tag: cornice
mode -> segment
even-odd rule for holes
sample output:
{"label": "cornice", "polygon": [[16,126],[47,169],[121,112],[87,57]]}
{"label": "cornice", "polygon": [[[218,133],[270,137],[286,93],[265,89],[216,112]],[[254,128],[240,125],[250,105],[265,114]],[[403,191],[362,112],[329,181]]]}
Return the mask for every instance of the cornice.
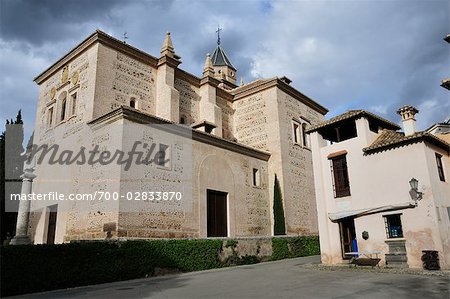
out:
{"label": "cornice", "polygon": [[234,101],[268,89],[274,87],[278,87],[282,91],[293,97],[301,102],[307,106],[315,110],[324,115],[329,111],[327,109],[302,93],[279,78],[275,77],[275,78],[264,80],[259,81],[261,82],[250,83],[248,88],[242,87],[232,92],[234,95]]}
{"label": "cornice", "polygon": [[166,55],[161,57],[158,60],[157,67],[161,66],[162,65],[166,64],[171,67],[173,68],[177,68],[180,63],[181,65],[181,61]]}
{"label": "cornice", "polygon": [[211,77],[212,76],[209,76],[201,78],[200,82],[200,86],[201,86],[205,84],[209,84],[217,88],[220,83],[220,81],[215,78]]}
{"label": "cornice", "polygon": [[155,57],[119,40],[99,30],[97,30],[57,61],[43,72],[34,78],[34,80],[37,84],[41,84],[46,79],[58,71],[58,70],[95,44],[98,43],[116,50],[152,67],[156,68],[158,64],[158,59]]}
{"label": "cornice", "polygon": [[96,42],[98,38],[98,30],[88,37],[78,45],[57,61],[44,71],[38,75],[32,80],[38,84],[41,84],[44,80],[55,73],[63,66],[80,54],[86,50]]}
{"label": "cornice", "polygon": [[179,68],[176,68],[175,73],[175,78],[177,78],[185,81],[197,87],[201,86],[200,85],[200,81],[201,79],[196,76],[185,71]]}
{"label": "cornice", "polygon": [[223,89],[219,87],[216,90],[216,96],[223,98],[229,101],[233,101],[234,100],[234,96],[226,90]]}
{"label": "cornice", "polygon": [[[255,149],[251,147],[231,141],[203,132],[195,130],[192,130],[188,127],[178,125],[175,133],[180,134],[192,134],[192,139],[196,141],[214,146],[231,151],[253,157],[261,160],[268,161],[271,153]],[[170,124],[177,125],[175,123],[159,117],[145,113],[139,111],[130,107],[122,106],[114,110],[88,122],[88,125],[94,130],[114,122],[120,119],[126,119],[136,123],[147,124]]]}

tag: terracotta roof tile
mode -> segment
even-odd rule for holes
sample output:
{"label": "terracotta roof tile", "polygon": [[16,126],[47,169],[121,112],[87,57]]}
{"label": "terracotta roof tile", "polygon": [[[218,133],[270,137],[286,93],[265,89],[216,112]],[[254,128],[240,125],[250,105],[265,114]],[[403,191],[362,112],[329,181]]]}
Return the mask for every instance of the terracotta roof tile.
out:
{"label": "terracotta roof tile", "polygon": [[351,119],[356,119],[364,116],[370,118],[374,119],[382,123],[389,129],[393,129],[397,130],[401,128],[396,124],[378,116],[372,113],[365,110],[351,110],[332,118],[328,120],[311,127],[307,132],[310,133],[329,126],[344,120]]}
{"label": "terracotta roof tile", "polygon": [[426,141],[434,144],[444,149],[448,152],[450,151],[450,144],[435,136],[427,132],[423,131],[407,136],[404,135],[404,133],[398,132],[391,130],[383,130],[374,142],[370,146],[363,149],[364,153],[369,154],[378,152],[389,149],[407,145],[419,142]]}

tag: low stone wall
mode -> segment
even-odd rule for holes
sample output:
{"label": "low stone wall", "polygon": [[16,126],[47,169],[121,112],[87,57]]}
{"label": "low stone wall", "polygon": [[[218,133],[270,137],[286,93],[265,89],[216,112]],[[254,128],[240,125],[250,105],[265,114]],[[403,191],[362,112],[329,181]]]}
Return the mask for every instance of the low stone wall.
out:
{"label": "low stone wall", "polygon": [[223,240],[222,246],[222,250],[219,254],[219,260],[224,263],[229,263],[234,264],[239,263],[235,261],[241,260],[245,257],[254,257],[257,261],[261,262],[270,260],[273,252],[272,247],[272,238],[237,238],[235,239],[227,239]]}

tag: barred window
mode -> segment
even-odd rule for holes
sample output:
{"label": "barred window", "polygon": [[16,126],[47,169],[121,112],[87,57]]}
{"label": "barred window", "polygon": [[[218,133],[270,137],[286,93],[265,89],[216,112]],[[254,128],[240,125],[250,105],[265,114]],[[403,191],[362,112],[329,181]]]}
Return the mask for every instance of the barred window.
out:
{"label": "barred window", "polygon": [[403,236],[403,231],[402,227],[401,218],[400,219],[401,214],[396,214],[392,215],[389,215],[383,216],[385,221],[385,226],[386,230],[387,238],[402,238]]}
{"label": "barred window", "polygon": [[335,198],[349,196],[350,194],[350,189],[348,171],[347,166],[346,155],[342,155],[331,158],[331,165],[334,184],[334,188]]}
{"label": "barred window", "polygon": [[442,155],[441,155],[437,153],[434,155],[436,156],[436,160],[437,166],[439,177],[441,181],[445,181],[444,171],[442,161]]}

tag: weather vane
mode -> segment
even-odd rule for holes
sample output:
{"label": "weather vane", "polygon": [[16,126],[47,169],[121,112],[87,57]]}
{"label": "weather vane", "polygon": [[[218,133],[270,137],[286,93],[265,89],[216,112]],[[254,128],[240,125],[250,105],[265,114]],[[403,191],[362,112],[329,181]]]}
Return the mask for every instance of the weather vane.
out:
{"label": "weather vane", "polygon": [[127,32],[124,32],[123,35],[123,42],[126,43],[127,38],[128,40]]}
{"label": "weather vane", "polygon": [[217,44],[220,45],[220,31],[222,30],[218,24],[218,29],[216,30],[217,36]]}

